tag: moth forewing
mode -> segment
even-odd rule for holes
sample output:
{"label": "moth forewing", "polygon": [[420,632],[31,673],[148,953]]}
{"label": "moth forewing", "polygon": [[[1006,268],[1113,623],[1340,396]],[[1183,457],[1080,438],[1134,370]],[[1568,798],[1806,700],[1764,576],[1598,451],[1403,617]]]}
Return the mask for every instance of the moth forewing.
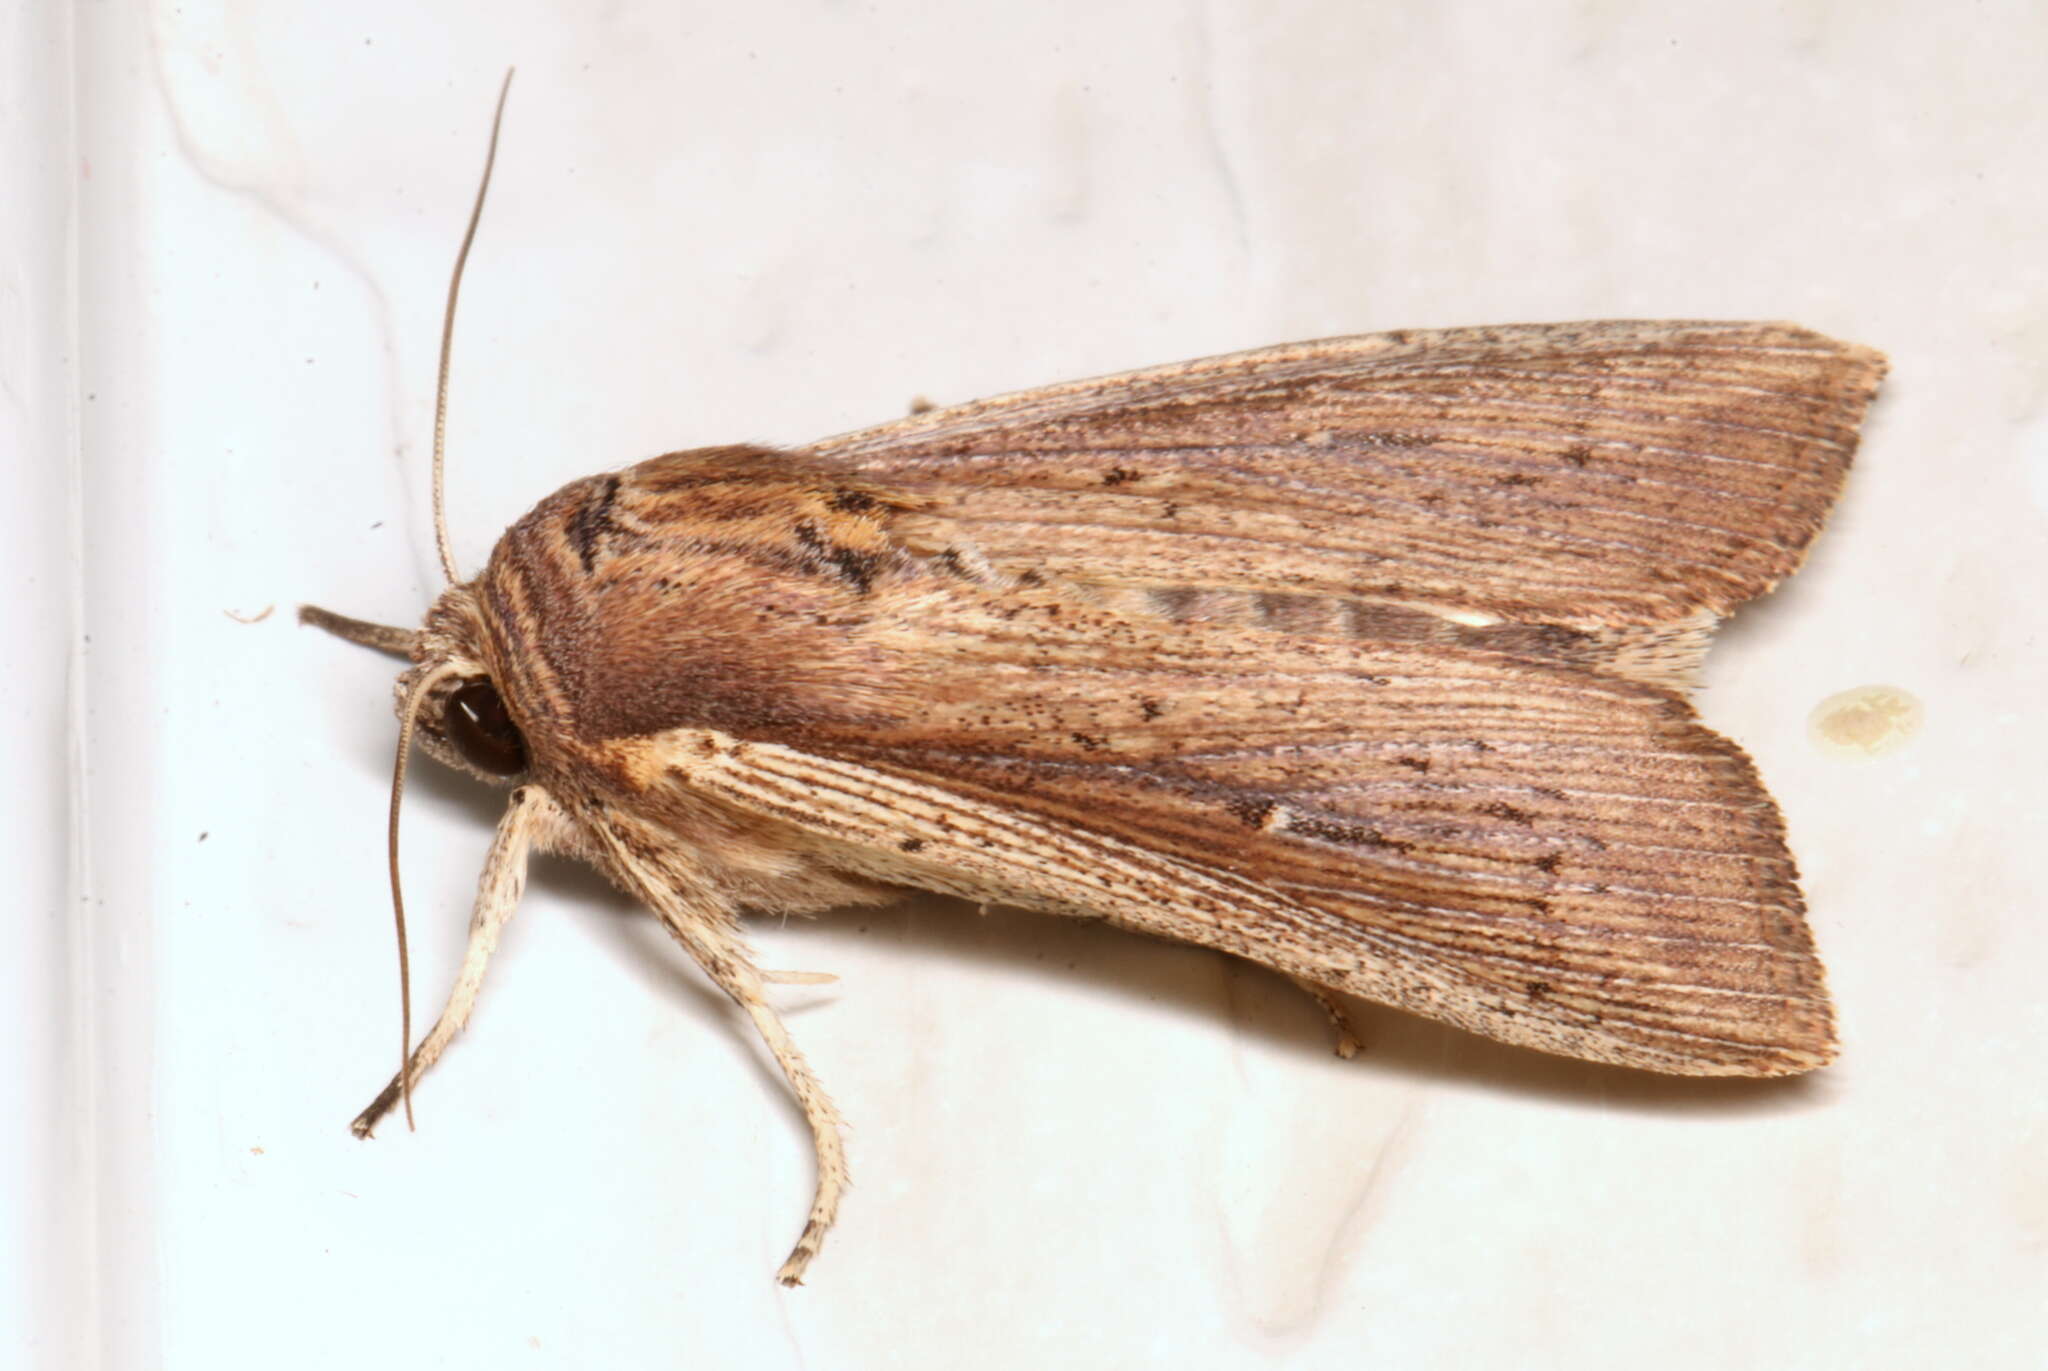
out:
{"label": "moth forewing", "polygon": [[1679,1074],[1778,1075],[1812,1068],[1833,1055],[1832,1016],[1774,808],[1738,749],[1699,725],[1681,701],[1635,683],[1481,654],[1294,640],[1232,662],[1235,632],[1134,625],[1093,664],[1060,671],[1058,602],[1038,597],[1047,621],[968,652],[938,625],[896,717],[870,716],[859,732],[816,729],[805,749],[702,733],[684,748],[684,784],[834,845],[824,860],[886,879],[1047,910],[1108,918],[1126,927],[1230,951],[1315,983],[1408,1008],[1517,1044]]}
{"label": "moth forewing", "polygon": [[819,1172],[811,1210],[779,1278],[796,1284],[835,1218],[847,1175],[838,1114],[771,1005],[759,970],[739,929],[742,910],[787,914],[884,899],[907,886],[1091,917],[1253,959],[1295,979],[1335,1012],[1329,991],[1360,994],[1515,1044],[1668,1073],[1770,1076],[1812,1069],[1834,1054],[1833,1016],[1776,808],[1740,749],[1700,724],[1682,695],[1715,622],[1795,569],[1837,493],[1884,365],[1877,354],[1783,324],[1606,322],[1381,334],[1288,345],[937,409],[792,452],[734,446],[677,453],[563,487],[507,530],[477,578],[459,583],[441,514],[441,431],[459,257],[444,327],[435,448],[436,540],[451,582],[416,633],[308,609],[301,617],[353,641],[406,655],[390,844],[401,949],[396,830],[405,741],[512,791],[480,880],[464,963],[440,1018],[356,1124],[367,1132],[464,1026],[534,850],[579,856],[643,902],[756,1027],[808,1117]]}
{"label": "moth forewing", "polygon": [[1885,364],[1877,353],[1786,324],[1612,321],[1404,332],[1292,344],[1029,391],[925,414],[814,444],[807,450],[918,498],[922,512],[905,535],[939,543],[957,528],[999,569],[1154,594],[1161,608],[1273,627],[1312,613],[1368,637],[1440,642],[1589,665],[1684,687],[1711,624],[1795,569],[1837,495]]}

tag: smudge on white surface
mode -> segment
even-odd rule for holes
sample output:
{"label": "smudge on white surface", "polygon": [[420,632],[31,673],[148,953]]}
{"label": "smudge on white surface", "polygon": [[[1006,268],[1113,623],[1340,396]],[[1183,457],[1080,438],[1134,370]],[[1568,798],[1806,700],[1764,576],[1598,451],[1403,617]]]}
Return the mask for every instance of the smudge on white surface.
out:
{"label": "smudge on white surface", "polygon": [[1817,748],[1831,756],[1855,760],[1874,758],[1898,750],[1919,730],[1924,712],[1920,700],[1899,687],[1873,684],[1839,692],[1824,699],[1809,716],[1809,735]]}

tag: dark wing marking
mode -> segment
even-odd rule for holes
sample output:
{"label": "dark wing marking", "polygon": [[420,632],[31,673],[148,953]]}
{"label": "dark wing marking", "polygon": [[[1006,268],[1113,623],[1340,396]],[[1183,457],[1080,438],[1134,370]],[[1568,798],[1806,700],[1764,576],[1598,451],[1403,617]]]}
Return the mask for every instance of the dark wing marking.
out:
{"label": "dark wing marking", "polygon": [[[1289,345],[1061,385],[930,412],[814,444],[806,451],[920,500],[923,514],[898,520],[899,535],[930,550],[967,546],[1000,568],[1168,597],[1223,590],[1270,601],[1246,614],[1331,617],[1315,601],[1340,599],[1361,636],[1428,637],[1399,623],[1403,611],[1485,633],[1495,622],[1597,631],[1632,625],[1704,627],[1795,569],[1836,496],[1856,445],[1858,425],[1884,371],[1880,355],[1785,324],[1613,322],[1394,333]],[[1181,617],[1221,612],[1214,599]],[[1576,658],[1602,665],[1598,645]],[[1539,644],[1533,655],[1574,659]]]}

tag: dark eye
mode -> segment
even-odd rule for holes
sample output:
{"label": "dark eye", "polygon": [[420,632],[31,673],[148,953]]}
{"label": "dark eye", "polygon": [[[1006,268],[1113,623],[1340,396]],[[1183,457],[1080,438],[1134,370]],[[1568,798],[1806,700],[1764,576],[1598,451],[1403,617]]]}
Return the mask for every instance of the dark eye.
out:
{"label": "dark eye", "polygon": [[498,775],[514,775],[525,770],[527,762],[524,740],[494,686],[487,680],[475,680],[459,686],[448,696],[443,715],[444,734],[460,755],[482,771]]}

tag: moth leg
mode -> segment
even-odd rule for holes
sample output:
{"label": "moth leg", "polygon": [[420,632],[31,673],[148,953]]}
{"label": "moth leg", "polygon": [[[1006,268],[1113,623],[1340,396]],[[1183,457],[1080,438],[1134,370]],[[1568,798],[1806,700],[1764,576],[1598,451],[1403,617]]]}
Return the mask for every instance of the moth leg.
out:
{"label": "moth leg", "polygon": [[840,1201],[849,1179],[840,1129],[841,1118],[775,1012],[760,999],[740,1001],[783,1070],[812,1130],[817,1176],[813,1202],[802,1233],[776,1275],[783,1286],[801,1285],[803,1274],[819,1250],[827,1231],[835,1221]]}
{"label": "moth leg", "polygon": [[1353,1026],[1347,1009],[1326,989],[1297,976],[1289,976],[1290,980],[1321,1007],[1331,1023],[1335,1035],[1334,1050],[1339,1057],[1350,1060],[1362,1049],[1363,1043]]}
{"label": "moth leg", "polygon": [[[411,1056],[407,1072],[416,1083],[467,1022],[480,990],[485,969],[523,892],[529,855],[537,839],[562,818],[552,799],[537,786],[522,786],[512,793],[507,811],[499,823],[479,881],[463,962],[441,1015]],[[351,1131],[358,1137],[368,1137],[375,1126],[402,1098],[402,1079],[397,1074],[351,1124]]]}
{"label": "moth leg", "polygon": [[797,1286],[834,1220],[849,1179],[838,1112],[767,999],[763,987],[767,977],[753,966],[743,943],[723,919],[709,919],[676,907],[672,891],[664,890],[647,901],[714,983],[747,1013],[782,1070],[811,1130],[816,1162],[816,1181],[813,1202],[800,1237],[776,1275],[784,1286]]}
{"label": "moth leg", "polygon": [[821,985],[837,983],[840,978],[835,974],[813,972],[764,970],[759,973],[760,979],[767,984],[796,985]]}

